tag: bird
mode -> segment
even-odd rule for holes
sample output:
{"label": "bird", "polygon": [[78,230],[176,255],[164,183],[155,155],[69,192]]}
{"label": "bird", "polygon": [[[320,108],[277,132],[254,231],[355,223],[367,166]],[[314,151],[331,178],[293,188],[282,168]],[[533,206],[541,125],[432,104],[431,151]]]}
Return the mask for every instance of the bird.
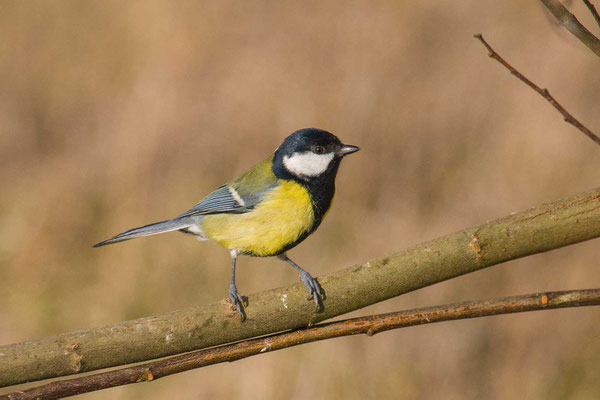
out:
{"label": "bird", "polygon": [[309,300],[314,300],[317,313],[324,310],[323,301],[326,297],[326,293],[317,280],[287,256],[287,251],[295,247],[316,230],[330,209],[335,191],[335,180],[341,160],[347,155],[357,152],[359,147],[342,143],[336,136],[325,130],[314,128],[306,128],[295,131],[287,137],[272,155],[236,178],[214,190],[194,206],[175,218],[131,229],[93,245],[93,248],[141,237],[174,231],[178,231],[195,236],[200,240],[208,240],[216,243],[228,250],[231,256],[231,281],[228,292],[233,308],[238,311],[242,322],[247,318],[245,310],[249,300],[238,292],[235,278],[237,258],[242,255],[258,257],[276,257],[295,268],[309,293]]}

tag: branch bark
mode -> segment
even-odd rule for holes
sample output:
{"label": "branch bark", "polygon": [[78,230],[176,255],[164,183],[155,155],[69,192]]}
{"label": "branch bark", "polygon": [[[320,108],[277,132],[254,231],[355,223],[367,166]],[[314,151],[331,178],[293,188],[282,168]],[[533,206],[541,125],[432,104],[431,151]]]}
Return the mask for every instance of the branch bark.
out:
{"label": "branch bark", "polygon": [[543,4],[554,16],[560,25],[564,27],[599,57],[600,57],[600,40],[595,36],[577,20],[577,18],[564,7],[560,1],[556,0],[540,0]]}
{"label": "branch bark", "polygon": [[384,331],[418,325],[446,321],[539,310],[585,306],[600,305],[600,289],[588,289],[532,294],[481,301],[474,301],[370,316],[323,324],[310,328],[273,335],[266,337],[194,352],[145,364],[67,380],[59,381],[22,391],[0,396],[0,400],[13,400],[56,399],[127,384],[152,381],[170,375],[223,362],[230,362],[264,353],[322,340],[360,334],[372,335]]}
{"label": "branch bark", "polygon": [[597,11],[594,5],[588,0],[583,0],[583,1],[590,12],[594,18],[599,27],[600,27],[600,16]]}
{"label": "branch bark", "polygon": [[563,115],[564,121],[574,126],[590,138],[597,144],[600,145],[600,138],[575,118],[552,96],[546,88],[542,89],[518,71],[502,58],[485,40],[481,34],[477,34],[473,36],[481,41],[488,51],[488,56],[497,61],[511,72],[515,76],[538,93]]}
{"label": "branch bark", "polygon": [[306,326],[439,282],[517,258],[558,248],[600,236],[600,188],[592,191],[517,213],[416,246],[392,255],[355,265],[319,279],[328,294],[324,312],[315,314],[313,302],[307,301],[304,285],[300,283],[249,296],[248,319],[243,324],[226,300],[215,303],[120,323],[91,330],[67,333],[52,337],[0,347],[0,387],[144,361]]}

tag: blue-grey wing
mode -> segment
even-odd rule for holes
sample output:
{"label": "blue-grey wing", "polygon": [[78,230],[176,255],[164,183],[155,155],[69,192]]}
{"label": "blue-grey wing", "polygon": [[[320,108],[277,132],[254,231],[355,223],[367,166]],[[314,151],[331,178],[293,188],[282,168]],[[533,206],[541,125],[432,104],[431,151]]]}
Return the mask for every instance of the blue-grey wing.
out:
{"label": "blue-grey wing", "polygon": [[251,211],[260,201],[265,192],[275,185],[270,185],[264,188],[257,193],[253,193],[242,195],[234,188],[228,184],[220,187],[208,195],[192,208],[177,217],[179,218],[196,215],[203,215],[223,213],[243,213]]}
{"label": "blue-grey wing", "polygon": [[278,181],[271,169],[273,155],[236,178],[227,184],[220,187],[208,195],[192,208],[179,216],[178,218],[196,215],[203,215],[223,213],[243,213],[251,211],[261,200],[264,194],[271,189],[276,186]]}

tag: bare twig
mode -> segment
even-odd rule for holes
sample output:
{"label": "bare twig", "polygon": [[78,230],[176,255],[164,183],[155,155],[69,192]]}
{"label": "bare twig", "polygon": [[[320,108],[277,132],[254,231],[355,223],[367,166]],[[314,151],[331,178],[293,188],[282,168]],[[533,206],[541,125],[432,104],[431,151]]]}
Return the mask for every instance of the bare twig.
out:
{"label": "bare twig", "polygon": [[583,1],[593,16],[599,27],[600,25],[600,16],[597,11],[594,5],[588,0],[583,0]]}
{"label": "bare twig", "polygon": [[312,327],[209,349],[198,351],[132,367],[66,380],[54,382],[23,391],[0,396],[0,400],[49,399],[55,399],[127,384],[150,381],[174,374],[223,362],[229,362],[264,353],[322,340],[345,336],[360,334],[372,335],[389,330],[430,323],[520,312],[570,307],[600,305],[600,289],[589,289],[533,294],[502,298],[484,301],[475,301],[369,316],[322,324]]}
{"label": "bare twig", "polygon": [[544,5],[554,16],[557,19],[558,23],[570,32],[598,56],[600,58],[600,40],[595,36],[577,20],[577,18],[571,13],[557,0],[540,0]]}
{"label": "bare twig", "polygon": [[477,34],[473,36],[481,41],[488,51],[488,56],[496,60],[505,67],[515,76],[534,90],[544,98],[556,109],[563,115],[565,121],[573,125],[595,142],[600,145],[600,138],[592,132],[569,113],[549,92],[546,88],[542,89],[523,75],[502,58],[498,53],[492,49],[490,45],[486,42],[481,34]]}

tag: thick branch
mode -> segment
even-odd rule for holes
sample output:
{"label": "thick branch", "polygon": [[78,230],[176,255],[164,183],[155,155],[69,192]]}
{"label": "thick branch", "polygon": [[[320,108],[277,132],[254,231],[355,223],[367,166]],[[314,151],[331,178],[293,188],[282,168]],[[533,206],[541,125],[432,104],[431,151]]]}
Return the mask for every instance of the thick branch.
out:
{"label": "thick branch", "polygon": [[345,336],[360,334],[372,335],[384,331],[417,325],[446,321],[529,311],[584,306],[600,305],[600,289],[589,289],[533,294],[482,301],[467,302],[370,316],[323,324],[317,326],[204,350],[194,352],[137,366],[51,383],[23,391],[0,396],[0,400],[13,400],[56,399],[127,384],[151,381],[174,374],[223,362],[229,362],[264,353],[322,340]]}
{"label": "thick branch", "polygon": [[557,20],[559,24],[565,28],[597,55],[600,58],[600,40],[595,36],[577,20],[577,18],[571,13],[557,0],[540,0],[544,5],[554,16]]}
{"label": "thick branch", "polygon": [[558,248],[600,236],[600,188],[489,222],[413,247],[395,254],[350,267],[319,279],[328,294],[323,313],[315,314],[314,304],[306,299],[305,286],[301,283],[249,296],[248,319],[243,324],[226,300],[220,302],[79,332],[67,333],[43,339],[0,347],[0,387],[31,381],[67,375],[148,360],[310,325],[426,286],[513,259]]}
{"label": "thick branch", "polygon": [[496,60],[505,67],[515,76],[534,90],[544,98],[556,109],[563,115],[564,121],[573,125],[595,142],[600,145],[600,138],[592,132],[575,118],[551,95],[547,89],[542,89],[523,75],[502,58],[499,54],[495,52],[487,42],[486,42],[481,34],[477,34],[473,36],[481,41],[488,51],[488,56]]}

